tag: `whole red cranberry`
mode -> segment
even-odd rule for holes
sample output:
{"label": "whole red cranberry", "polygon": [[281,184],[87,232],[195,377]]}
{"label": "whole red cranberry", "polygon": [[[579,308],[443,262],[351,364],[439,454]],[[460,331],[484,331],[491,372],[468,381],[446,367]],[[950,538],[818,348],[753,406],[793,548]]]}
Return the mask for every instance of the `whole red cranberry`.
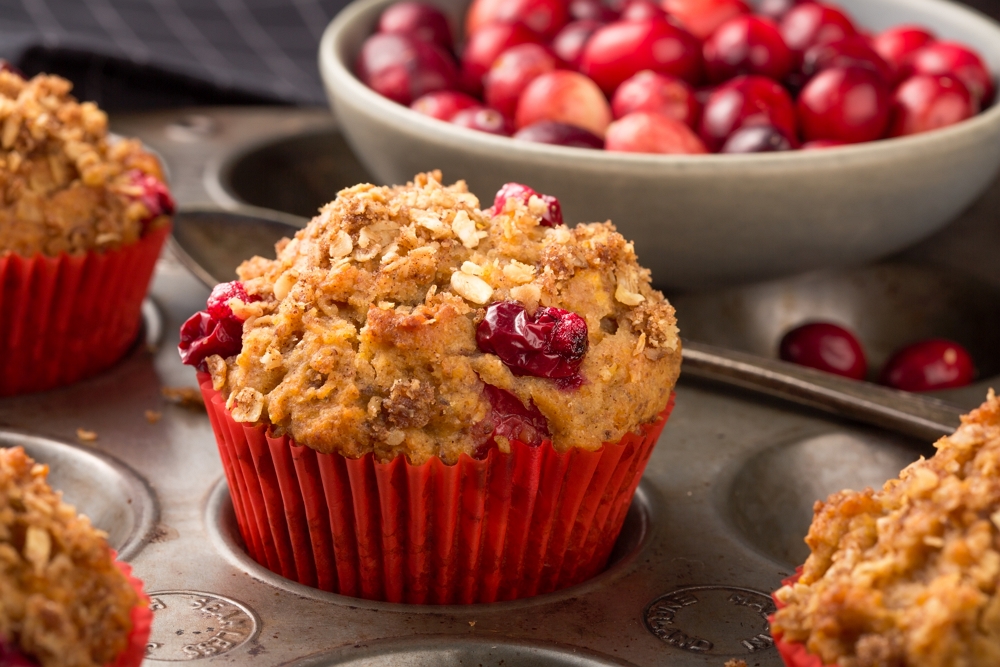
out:
{"label": "whole red cranberry", "polygon": [[604,24],[594,20],[578,20],[566,25],[557,35],[552,42],[551,47],[557,56],[573,68],[578,68],[585,45],[593,33]]}
{"label": "whole red cranberry", "polygon": [[620,20],[633,21],[638,21],[657,18],[662,19],[666,19],[666,14],[656,3],[651,0],[629,0],[620,16]]}
{"label": "whole red cranberry", "polygon": [[436,44],[443,49],[450,52],[453,47],[453,39],[450,26],[446,17],[442,11],[435,6],[421,2],[403,1],[390,6],[380,16],[377,32],[403,34]]}
{"label": "whole red cranberry", "polygon": [[920,133],[948,126],[969,118],[976,113],[975,102],[965,85],[956,78],[946,75],[935,76],[923,75],[915,75],[903,81],[893,93],[888,136],[893,137]]}
{"label": "whole red cranberry", "polygon": [[518,23],[522,24],[545,40],[550,40],[569,20],[568,6],[565,0],[474,0],[466,15],[466,35],[473,35],[486,26],[494,24],[509,24]]}
{"label": "whole red cranberry", "polygon": [[645,70],[624,81],[615,91],[611,104],[613,116],[617,119],[636,111],[649,111],[669,117],[694,127],[697,122],[700,106],[691,87],[680,79],[651,71]]}
{"label": "whole red cranberry", "polygon": [[356,64],[356,72],[361,81],[380,94],[401,104],[408,105],[415,99],[430,92],[455,88],[458,80],[456,68],[450,56],[434,44],[405,35],[380,33],[368,37],[363,45]]}
{"label": "whole red cranberry", "polygon": [[750,14],[750,7],[742,0],[662,0],[662,7],[668,14],[699,40],[705,40],[721,25],[728,20],[742,14]]}
{"label": "whole red cranberry", "polygon": [[819,150],[847,145],[846,142],[830,139],[819,139],[805,142],[801,145],[800,150]]}
{"label": "whole red cranberry", "polygon": [[788,11],[789,11],[803,0],[761,0],[758,4],[756,10],[759,15],[764,16],[776,21],[780,21]]}
{"label": "whole red cranberry", "polygon": [[914,25],[901,25],[886,30],[873,37],[872,44],[873,49],[900,74],[908,67],[913,53],[935,40],[934,35],[923,27]]}
{"label": "whole red cranberry", "polygon": [[823,322],[815,322],[800,326],[788,332],[780,341],[779,354],[781,359],[804,366],[832,373],[857,380],[863,380],[867,373],[867,363],[864,351],[859,341],[849,330],[835,324]]}
{"label": "whole red cranberry", "polygon": [[985,108],[992,101],[995,89],[992,76],[978,53],[963,44],[941,40],[927,45],[913,52],[910,64],[911,73],[933,75],[948,74],[962,81],[977,102],[977,108]]}
{"label": "whole red cranberry", "polygon": [[585,320],[575,313],[554,307],[539,307],[533,316],[529,315],[522,304],[512,301],[489,304],[483,319],[477,327],[477,345],[481,351],[497,355],[514,374],[555,379],[570,378],[579,375],[579,368],[589,347],[588,328]]}
{"label": "whole red cranberry", "polygon": [[786,90],[777,82],[762,76],[750,75],[738,77],[720,86],[713,91],[703,109],[699,130],[702,139],[711,151],[718,151],[732,134],[741,128],[758,125],[771,125],[792,141],[797,135],[795,110],[791,99]]}
{"label": "whole red cranberry", "polygon": [[961,387],[972,383],[976,373],[972,358],[964,347],[952,341],[943,339],[929,339],[912,344],[896,352],[884,366],[880,375],[880,383],[901,390],[913,392],[922,392]]}
{"label": "whole red cranberry", "polygon": [[539,36],[520,23],[498,23],[484,26],[468,38],[461,57],[463,83],[470,92],[477,93],[482,89],[482,79],[499,55],[514,46],[527,43],[541,43]]}
{"label": "whole red cranberry", "polygon": [[755,74],[781,81],[793,68],[793,56],[785,43],[776,24],[770,19],[758,16],[741,15],[728,20],[716,29],[703,45],[706,72],[710,82],[719,83],[742,74]]}
{"label": "whole red cranberry", "polygon": [[601,0],[572,0],[569,5],[569,14],[572,21],[591,20],[601,23],[611,22],[618,19],[619,13],[610,6]]}
{"label": "whole red cranberry", "polygon": [[183,363],[196,367],[202,371],[208,371],[204,359],[215,354],[225,358],[238,354],[242,348],[243,320],[236,316],[229,304],[234,299],[246,303],[260,301],[260,296],[248,295],[242,283],[235,281],[216,285],[207,301],[206,310],[194,314],[182,325],[178,349]]}
{"label": "whole red cranberry", "polygon": [[816,44],[841,40],[857,32],[852,22],[842,11],[831,5],[822,4],[818,2],[803,2],[790,9],[781,20],[780,29],[786,44],[792,51],[795,56],[800,58],[809,47]]}
{"label": "whole red cranberry", "polygon": [[537,193],[534,189],[522,184],[512,182],[504,184],[496,194],[492,210],[496,215],[505,209],[507,200],[512,198],[527,204],[532,196],[540,198],[547,206],[547,211],[542,215],[541,226],[553,227],[564,224],[560,202],[556,197]]}
{"label": "whole red cranberry", "polygon": [[150,223],[156,218],[163,215],[172,216],[176,209],[175,201],[166,185],[156,177],[133,168],[128,174],[131,186],[139,193],[134,197],[142,202],[148,212],[148,217],[142,221],[144,227]]}
{"label": "whole red cranberry", "polygon": [[708,152],[704,144],[687,124],[672,118],[648,111],[635,111],[615,121],[609,126],[605,139],[605,149],[609,151],[639,153],[676,154],[703,154]]}
{"label": "whole red cranberry", "polygon": [[409,107],[419,113],[445,121],[449,121],[458,112],[465,109],[482,106],[480,101],[466,94],[455,91],[437,91],[422,96],[413,102]]}
{"label": "whole red cranberry", "polygon": [[519,130],[513,135],[514,139],[534,142],[573,147],[598,149],[603,148],[604,142],[601,138],[582,128],[556,121],[542,120]]}
{"label": "whole red cranberry", "polygon": [[837,41],[816,44],[807,49],[803,57],[801,69],[805,82],[821,71],[834,67],[861,67],[870,69],[878,74],[890,87],[896,78],[895,70],[859,35],[853,35]]}
{"label": "whole red cranberry", "polygon": [[449,121],[453,124],[491,134],[502,136],[509,136],[513,132],[513,128],[509,120],[499,111],[484,107],[471,107],[457,112]]}
{"label": "whole red cranberry", "polygon": [[551,120],[581,127],[601,137],[612,119],[610,107],[602,92],[593,81],[582,74],[566,70],[556,70],[539,75],[528,84],[518,100],[515,116],[515,125],[519,129],[543,120]]}
{"label": "whole red cranberry", "polygon": [[513,118],[522,92],[532,80],[541,74],[555,70],[557,66],[557,59],[548,48],[539,44],[527,43],[512,47],[503,52],[495,61],[483,80],[485,101],[491,107],[499,111],[509,118]]}
{"label": "whole red cranberry", "polygon": [[888,123],[891,94],[888,86],[881,77],[872,70],[858,67],[844,68],[835,67],[825,70],[813,78],[804,88],[798,98],[798,113],[804,139],[808,141],[819,139],[834,139],[850,143],[857,143],[879,139],[884,135]]}
{"label": "whole red cranberry", "polygon": [[621,21],[599,28],[587,42],[580,60],[580,71],[594,80],[609,97],[621,83],[636,73],[647,69],[680,78],[693,85],[700,79],[702,70],[702,57],[700,45],[692,35],[663,19],[650,19],[641,21]]}
{"label": "whole red cranberry", "polygon": [[473,457],[479,460],[485,459],[491,449],[497,448],[496,437],[502,437],[510,441],[518,441],[532,447],[540,446],[544,441],[551,438],[547,420],[530,400],[526,407],[515,394],[485,383],[483,392],[492,407],[484,423],[476,429],[487,434],[487,439],[475,449]]}
{"label": "whole red cranberry", "polygon": [[792,143],[779,129],[769,125],[743,127],[729,136],[720,152],[736,154],[786,151],[794,149]]}

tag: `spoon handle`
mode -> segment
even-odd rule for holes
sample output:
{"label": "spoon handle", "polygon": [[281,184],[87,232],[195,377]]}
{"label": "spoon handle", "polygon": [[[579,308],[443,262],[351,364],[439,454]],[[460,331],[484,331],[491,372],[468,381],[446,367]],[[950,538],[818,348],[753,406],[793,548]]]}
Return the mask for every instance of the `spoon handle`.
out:
{"label": "spoon handle", "polygon": [[961,409],[937,399],[849,379],[782,361],[764,358],[741,352],[688,341],[683,342],[683,374],[748,389],[925,440],[933,441],[944,435],[951,434],[960,424]]}

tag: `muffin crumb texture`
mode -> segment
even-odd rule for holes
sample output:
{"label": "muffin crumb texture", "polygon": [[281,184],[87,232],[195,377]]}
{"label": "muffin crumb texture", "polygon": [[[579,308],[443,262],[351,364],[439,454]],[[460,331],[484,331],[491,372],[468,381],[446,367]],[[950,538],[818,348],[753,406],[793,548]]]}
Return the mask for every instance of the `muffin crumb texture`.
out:
{"label": "muffin crumb texture", "polygon": [[911,464],[879,491],[839,492],[816,504],[814,520],[806,540],[812,551],[797,582],[778,591],[776,597],[787,606],[776,613],[772,627],[785,641],[802,643],[825,664],[852,667],[986,667],[1000,664],[1000,596],[996,595],[1000,568],[1000,402],[991,391],[985,404],[965,417],[956,433],[937,442],[936,456]]}
{"label": "muffin crumb texture", "polygon": [[36,659],[42,667],[100,667],[111,663],[126,647],[131,625],[130,612],[139,602],[138,595],[112,559],[104,534],[95,528],[46,483],[48,466],[35,463],[21,448],[0,449],[0,642]]}
{"label": "muffin crumb texture", "polygon": [[163,224],[162,215],[172,213],[173,204],[163,184],[163,174],[155,156],[143,150],[139,141],[109,137],[107,115],[91,102],[78,103],[70,94],[71,82],[56,76],[39,75],[27,81],[11,71],[1,71],[0,80],[0,257],[9,252],[24,256],[45,255],[115,249],[137,241],[151,224]]}
{"label": "muffin crumb texture", "polygon": [[[451,464],[463,453],[472,455],[492,434],[495,420],[485,383],[515,395],[527,410],[537,409],[545,417],[554,447],[561,452],[573,447],[594,450],[654,419],[666,405],[680,369],[680,344],[673,307],[650,284],[649,272],[638,265],[633,248],[608,222],[569,227],[545,225],[546,204],[537,197],[507,199],[502,211],[484,210],[462,181],[446,187],[436,172],[418,175],[412,184],[395,188],[360,185],[342,191],[296,238],[278,243],[276,261],[256,257],[242,264],[237,273],[255,302],[228,301],[236,317],[244,321],[242,351],[236,356],[207,358],[205,365],[237,421],[269,423],[276,432],[317,450],[356,458],[372,451],[381,462],[403,453],[415,465],[436,456]],[[502,301],[522,304],[529,320],[542,306],[570,311],[587,321],[586,350],[575,387],[548,377],[515,374],[499,357],[479,349],[476,334],[489,306]],[[502,451],[507,441],[496,439]]]}

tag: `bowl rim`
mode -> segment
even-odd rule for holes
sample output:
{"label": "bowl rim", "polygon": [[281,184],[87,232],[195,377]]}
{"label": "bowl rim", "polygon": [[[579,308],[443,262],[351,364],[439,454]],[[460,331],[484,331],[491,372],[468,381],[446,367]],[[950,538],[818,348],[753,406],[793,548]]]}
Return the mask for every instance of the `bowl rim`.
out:
{"label": "bowl rim", "polygon": [[[736,167],[751,165],[762,166],[819,165],[887,158],[900,152],[910,154],[1000,128],[1000,89],[995,95],[991,106],[972,117],[950,126],[918,134],[815,150],[802,150],[749,154],[724,154],[714,153],[693,155],[630,153],[570,147],[516,140],[511,137],[493,135],[456,125],[419,113],[380,95],[361,82],[340,56],[343,41],[357,32],[363,19],[376,9],[392,4],[398,0],[354,0],[329,23],[322,36],[318,56],[320,73],[334,109],[333,98],[352,98],[352,104],[365,107],[371,117],[421,135],[426,140],[460,149],[503,150],[507,159],[523,158],[586,161],[590,166],[603,165],[619,167],[709,167],[717,169],[726,165]],[[911,6],[953,13],[962,22],[973,22],[994,33],[1000,44],[1000,24],[976,10],[941,0],[905,0]],[[996,82],[998,74],[990,72]]]}

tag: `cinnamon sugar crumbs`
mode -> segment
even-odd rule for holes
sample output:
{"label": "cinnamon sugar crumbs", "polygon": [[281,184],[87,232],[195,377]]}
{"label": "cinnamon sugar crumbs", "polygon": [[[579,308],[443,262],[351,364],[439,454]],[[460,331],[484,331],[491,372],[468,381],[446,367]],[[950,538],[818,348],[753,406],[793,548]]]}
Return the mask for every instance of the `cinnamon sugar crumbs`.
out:
{"label": "cinnamon sugar crumbs", "polygon": [[179,406],[191,409],[205,409],[204,399],[199,389],[192,387],[161,387],[161,394],[166,400]]}
{"label": "cinnamon sugar crumbs", "polygon": [[82,428],[78,428],[76,431],[76,435],[78,439],[82,442],[92,442],[96,441],[98,437],[96,431],[89,430]]}

